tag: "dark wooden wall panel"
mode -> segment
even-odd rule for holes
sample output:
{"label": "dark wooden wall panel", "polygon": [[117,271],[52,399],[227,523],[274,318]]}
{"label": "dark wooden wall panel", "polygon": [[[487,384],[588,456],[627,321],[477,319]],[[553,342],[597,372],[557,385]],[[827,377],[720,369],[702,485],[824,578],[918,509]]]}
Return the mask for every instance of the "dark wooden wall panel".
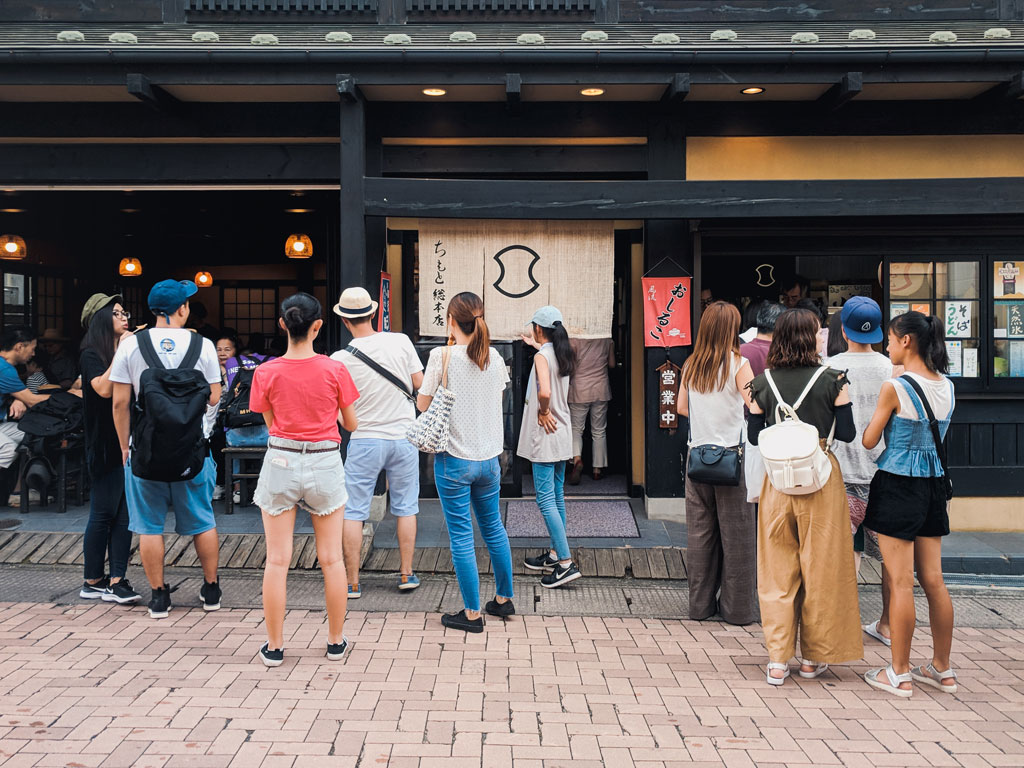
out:
{"label": "dark wooden wall panel", "polygon": [[163,14],[163,0],[57,0],[0,0],[0,21],[41,22],[75,21],[90,22],[161,22]]}
{"label": "dark wooden wall panel", "polygon": [[1018,464],[1017,425],[1013,424],[994,424],[993,429],[993,465],[998,466],[1013,466]]}
{"label": "dark wooden wall panel", "polygon": [[954,423],[950,425],[946,438],[948,463],[952,466],[970,466],[970,425]]}
{"label": "dark wooden wall panel", "polygon": [[991,424],[970,424],[970,466],[993,466],[993,430]]}
{"label": "dark wooden wall panel", "polygon": [[856,0],[812,0],[808,2],[789,0],[769,4],[759,0],[734,0],[728,3],[715,2],[711,0],[620,0],[620,22],[760,22],[791,20],[796,23],[806,19],[819,21],[868,20],[890,21],[901,20],[936,21],[943,19],[959,19],[994,20],[1000,17],[1000,0],[930,0],[926,4],[915,0],[892,0],[886,3],[867,3]]}

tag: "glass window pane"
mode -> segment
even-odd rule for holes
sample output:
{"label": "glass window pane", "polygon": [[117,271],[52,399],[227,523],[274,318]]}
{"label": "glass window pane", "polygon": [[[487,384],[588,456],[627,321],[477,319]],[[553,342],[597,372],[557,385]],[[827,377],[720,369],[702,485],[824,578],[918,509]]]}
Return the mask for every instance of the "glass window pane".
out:
{"label": "glass window pane", "polygon": [[895,262],[890,265],[890,294],[892,298],[923,299],[930,299],[933,294],[932,287],[932,262]]}
{"label": "glass window pane", "polygon": [[936,286],[938,298],[972,298],[977,299],[979,295],[979,262],[950,262],[948,263],[936,263]]}
{"label": "glass window pane", "polygon": [[949,377],[977,378],[980,374],[978,340],[974,339],[946,339],[946,349],[949,360]]}
{"label": "glass window pane", "polygon": [[1017,298],[1024,299],[1024,275],[1021,274],[1021,270],[1024,265],[1024,261],[995,261],[993,275],[993,295],[994,299],[1007,298]]}

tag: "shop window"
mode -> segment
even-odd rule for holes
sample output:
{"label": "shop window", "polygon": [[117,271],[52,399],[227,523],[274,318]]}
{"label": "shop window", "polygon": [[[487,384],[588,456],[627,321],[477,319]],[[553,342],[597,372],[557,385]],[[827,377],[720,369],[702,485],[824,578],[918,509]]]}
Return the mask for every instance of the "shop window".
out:
{"label": "shop window", "polygon": [[889,265],[889,312],[892,317],[911,311],[937,315],[942,322],[945,342],[949,359],[949,373],[950,377],[977,379],[984,375],[979,357],[983,355],[981,319],[979,261],[947,261],[941,262],[894,262]]}
{"label": "shop window", "polygon": [[62,278],[42,276],[35,278],[36,286],[36,321],[39,333],[51,328],[64,331],[63,282]]}
{"label": "shop window", "polygon": [[30,284],[30,278],[26,275],[8,272],[3,273],[3,326],[22,325],[29,322],[30,312],[29,296]]}
{"label": "shop window", "polygon": [[230,287],[223,290],[222,304],[223,326],[234,328],[239,335],[246,337],[254,333],[260,333],[272,337],[275,332],[277,293],[275,288],[245,287]]}
{"label": "shop window", "polygon": [[1024,277],[1021,273],[1024,261],[1001,260],[997,258],[993,263],[993,277],[992,292],[994,307],[993,342],[993,376],[1000,378],[1024,378]]}

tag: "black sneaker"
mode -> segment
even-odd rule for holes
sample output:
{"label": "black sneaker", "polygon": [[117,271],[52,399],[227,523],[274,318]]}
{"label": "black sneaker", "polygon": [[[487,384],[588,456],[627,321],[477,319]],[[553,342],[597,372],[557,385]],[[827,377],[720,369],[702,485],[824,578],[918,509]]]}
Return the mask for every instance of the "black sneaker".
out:
{"label": "black sneaker", "polygon": [[270,667],[276,667],[282,665],[284,658],[283,649],[269,650],[269,643],[264,643],[259,652],[261,659],[265,666]]}
{"label": "black sneaker", "polygon": [[551,556],[549,551],[538,557],[529,557],[524,559],[524,564],[527,569],[535,571],[544,571],[549,572],[558,565],[558,559]]}
{"label": "black sneaker", "polygon": [[486,603],[484,610],[489,615],[502,618],[506,618],[515,614],[515,609],[512,600],[508,600],[501,604],[496,600],[491,600]]}
{"label": "black sneaker", "polygon": [[482,616],[474,620],[469,620],[464,609],[456,613],[442,615],[441,622],[445,627],[456,629],[472,633],[482,633],[484,629],[484,621]]}
{"label": "black sneaker", "polygon": [[122,578],[121,580],[109,586],[102,597],[103,601],[125,604],[135,603],[141,600],[141,595],[132,588],[127,578]]}
{"label": "black sneaker", "polygon": [[567,567],[563,567],[556,565],[555,569],[550,573],[542,577],[541,582],[541,586],[549,589],[559,587],[582,577],[582,575],[575,563],[570,563]]}
{"label": "black sneaker", "polygon": [[200,597],[203,604],[204,611],[215,611],[221,609],[221,599],[222,593],[218,582],[204,582],[200,592]]}
{"label": "black sneaker", "polygon": [[87,599],[102,599],[109,586],[109,578],[105,577],[93,585],[88,582],[84,582],[79,594],[80,598]]}
{"label": "black sneaker", "polygon": [[172,604],[170,594],[178,588],[176,587],[168,587],[166,584],[162,587],[152,589],[152,596],[148,606],[148,610],[150,617],[156,619],[168,617]]}
{"label": "black sneaker", "polygon": [[336,661],[343,659],[349,647],[349,642],[347,638],[343,637],[341,643],[327,643],[326,659]]}

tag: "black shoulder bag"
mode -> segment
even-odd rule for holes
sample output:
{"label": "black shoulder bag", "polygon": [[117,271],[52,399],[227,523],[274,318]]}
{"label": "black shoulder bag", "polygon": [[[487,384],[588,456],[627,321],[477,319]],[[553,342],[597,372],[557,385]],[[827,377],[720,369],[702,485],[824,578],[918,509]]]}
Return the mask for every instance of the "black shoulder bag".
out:
{"label": "black shoulder bag", "polygon": [[939,426],[929,402],[922,388],[912,377],[903,374],[900,378],[906,381],[915,391],[922,402],[928,419],[937,451],[943,471],[943,485],[947,502],[953,498],[953,487],[947,462],[945,447],[939,431]]}
{"label": "black shoulder bag", "polygon": [[416,402],[416,390],[410,391],[406,386],[399,378],[361,351],[352,345],[348,345],[345,349],[345,351],[357,358],[401,391],[408,401],[414,405]]}

